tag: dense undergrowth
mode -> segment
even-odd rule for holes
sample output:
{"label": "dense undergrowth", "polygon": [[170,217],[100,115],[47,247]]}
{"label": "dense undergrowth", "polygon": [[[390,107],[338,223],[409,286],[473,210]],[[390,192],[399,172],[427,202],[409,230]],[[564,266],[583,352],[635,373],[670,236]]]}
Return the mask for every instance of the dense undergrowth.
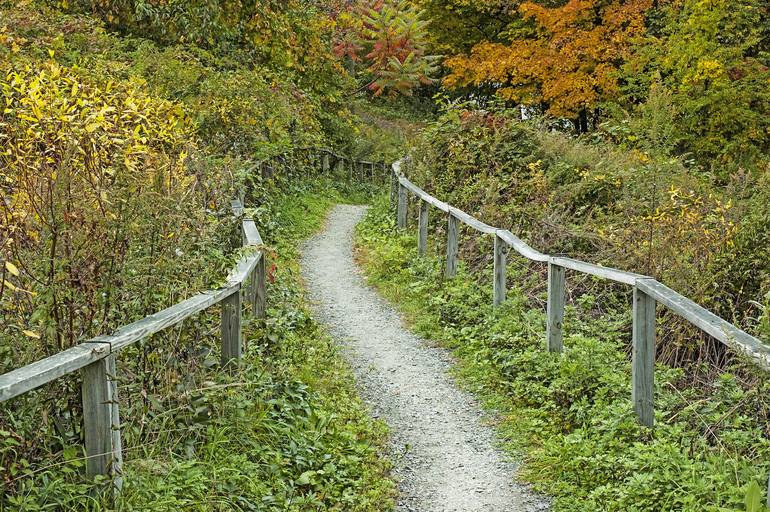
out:
{"label": "dense undergrowth", "polygon": [[565,321],[565,353],[552,355],[545,350],[544,288],[542,274],[513,260],[509,266],[509,278],[513,285],[506,302],[498,310],[491,307],[492,271],[489,264],[476,262],[472,269],[464,262],[456,279],[443,279],[442,243],[434,244],[427,258],[417,258],[415,234],[400,232],[394,227],[394,216],[383,199],[369,212],[357,233],[358,251],[370,281],[403,310],[417,332],[452,350],[457,362],[459,382],[478,395],[493,412],[504,446],[524,458],[523,477],[554,498],[555,511],[681,511],[764,510],[764,493],[769,471],[770,442],[767,429],[770,406],[767,395],[770,378],[741,366],[736,374],[728,369],[716,375],[706,364],[697,368],[694,375],[660,364],[656,367],[656,425],[652,430],[638,425],[630,402],[630,365],[626,350],[630,335],[630,312],[626,301],[584,293],[569,305]]}
{"label": "dense undergrowth", "polygon": [[[365,138],[384,133],[376,128],[365,129],[342,92],[353,83],[332,56],[329,19],[322,6],[300,2],[255,3],[248,28],[219,2],[142,3],[144,11],[123,2],[0,1],[0,317],[0,374],[154,313],[192,295],[220,284],[234,262],[238,227],[228,205],[242,188],[263,235],[274,247],[269,321],[247,325],[249,347],[243,367],[233,376],[218,371],[218,319],[216,310],[122,351],[118,361],[126,483],[115,508],[126,510],[319,510],[377,510],[387,508],[392,489],[377,453],[383,427],[366,419],[330,341],[309,318],[301,301],[295,261],[297,241],[318,225],[327,206],[342,197],[362,199],[371,189],[308,182],[306,171],[319,168],[299,148],[319,146],[371,160],[382,159],[388,144],[369,145]],[[82,510],[106,507],[84,476],[82,416],[79,377],[72,374],[0,407],[0,510]]]}
{"label": "dense undergrowth", "polygon": [[[354,390],[352,377],[331,338],[309,317],[299,280],[298,244],[321,225],[329,206],[346,199],[327,184],[296,189],[276,197],[270,206],[252,210],[265,237],[272,264],[267,321],[248,320],[244,327],[245,357],[235,373],[221,372],[218,361],[218,319],[216,311],[191,321],[199,336],[190,338],[188,331],[175,329],[122,352],[119,361],[124,444],[124,488],[114,505],[108,505],[82,477],[82,451],[76,440],[59,438],[60,448],[50,441],[51,432],[22,428],[21,420],[40,422],[32,417],[7,418],[17,430],[0,432],[5,469],[4,490],[0,510],[166,510],[179,507],[185,510],[387,510],[395,489],[388,477],[388,464],[379,454],[386,435],[383,424],[370,420]],[[136,360],[157,360],[167,367],[156,375],[157,393],[132,371]],[[42,390],[15,400],[12,410],[25,411],[46,394]],[[24,459],[25,446],[45,441],[50,444],[38,447],[37,460]],[[188,360],[178,360],[183,353],[190,354]]]}
{"label": "dense undergrowth", "polygon": [[[760,337],[770,337],[770,169],[765,162],[721,178],[694,161],[670,156],[653,147],[633,148],[615,144],[600,133],[579,140],[547,130],[538,122],[521,122],[518,110],[495,108],[480,112],[472,105],[453,105],[418,138],[407,172],[414,181],[437,197],[493,225],[513,231],[537,249],[652,276]],[[726,354],[720,347],[672,316],[665,316],[658,357],[675,364],[708,361],[720,363]],[[650,143],[666,125],[665,108],[648,118],[634,121],[647,127]],[[462,246],[471,265],[485,265],[489,251],[478,251],[471,239]]]}

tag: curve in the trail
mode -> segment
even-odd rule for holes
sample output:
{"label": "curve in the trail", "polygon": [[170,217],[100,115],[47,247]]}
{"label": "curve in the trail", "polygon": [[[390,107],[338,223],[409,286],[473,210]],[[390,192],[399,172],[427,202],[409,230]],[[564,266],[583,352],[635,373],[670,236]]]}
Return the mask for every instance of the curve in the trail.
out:
{"label": "curve in the trail", "polygon": [[421,512],[515,512],[547,509],[547,504],[515,481],[516,466],[495,448],[493,429],[483,424],[481,410],[470,396],[456,387],[447,372],[451,363],[446,351],[433,347],[407,330],[396,312],[366,285],[354,261],[353,252],[353,235],[355,226],[365,212],[365,207],[339,206],[332,211],[324,231],[308,242],[303,253],[303,272],[316,313],[343,347],[355,371],[361,392],[375,415],[385,420],[391,430],[394,470],[401,487],[398,510]]}

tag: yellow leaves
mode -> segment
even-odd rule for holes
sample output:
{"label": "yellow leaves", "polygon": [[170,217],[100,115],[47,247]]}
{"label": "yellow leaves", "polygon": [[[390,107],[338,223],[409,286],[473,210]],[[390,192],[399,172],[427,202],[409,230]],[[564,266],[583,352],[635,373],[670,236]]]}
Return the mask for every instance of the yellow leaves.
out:
{"label": "yellow leaves", "polygon": [[55,80],[56,79],[60,78],[63,70],[61,66],[57,63],[53,62],[49,64],[48,69],[50,72],[50,78]]}
{"label": "yellow leaves", "polygon": [[22,333],[28,337],[35,339],[40,339],[41,337],[37,332],[30,330],[25,330],[22,330]]}
{"label": "yellow leaves", "polygon": [[[651,159],[648,153],[637,149],[634,149],[632,153],[641,164],[647,164],[651,162]],[[637,139],[635,136],[628,136],[627,139],[632,142]]]}
{"label": "yellow leaves", "polygon": [[574,118],[581,111],[617,94],[617,64],[627,52],[632,40],[644,30],[644,14],[651,4],[650,0],[632,0],[628,2],[588,0],[571,0],[559,7],[547,7],[531,2],[521,3],[519,10],[525,18],[533,19],[540,30],[535,38],[514,40],[508,45],[484,41],[475,46],[469,55],[459,55],[446,60],[446,64],[452,72],[444,79],[445,86],[454,88],[472,85],[492,85],[504,99],[525,104],[545,102],[551,115]]}
{"label": "yellow leaves", "polygon": [[713,59],[702,59],[697,62],[694,71],[686,75],[683,79],[683,85],[691,85],[696,83],[700,83],[707,80],[712,81],[725,77],[725,70],[722,63]]}
{"label": "yellow leaves", "polygon": [[536,162],[532,162],[527,165],[528,169],[533,172],[537,172],[541,170],[542,162],[542,160],[537,160]]}
{"label": "yellow leaves", "polygon": [[9,261],[5,261],[5,269],[12,275],[18,277],[20,274],[19,270],[14,264]]}
{"label": "yellow leaves", "polygon": [[[179,106],[165,100],[150,97],[130,86],[83,78],[83,73],[46,61],[31,65],[2,65],[0,77],[0,110],[13,114],[3,119],[0,129],[0,181],[6,191],[7,214],[0,217],[0,233],[23,233],[24,244],[35,245],[46,239],[49,226],[62,222],[81,227],[87,224],[97,238],[109,220],[119,220],[113,205],[143,189],[160,172],[181,189],[189,184],[185,179],[184,161],[186,153],[179,154],[178,147],[195,148],[191,122]],[[18,268],[12,262],[3,262],[6,276],[0,284],[7,292],[33,294],[19,282]],[[98,219],[86,222],[88,215],[67,212],[67,219],[60,218],[63,202],[72,202],[90,212],[98,212]],[[72,192],[69,196],[59,196],[63,183]],[[2,243],[18,243],[17,236],[10,242],[10,235]],[[40,205],[51,197],[51,207]]]}
{"label": "yellow leaves", "polygon": [[14,292],[18,292],[25,293],[31,295],[35,295],[35,293],[18,287],[9,281],[7,280],[3,280],[3,287],[4,287]]}
{"label": "yellow leaves", "polygon": [[671,200],[673,201],[678,197],[681,192],[682,191],[678,188],[672,185],[669,190],[669,195]]}
{"label": "yellow leaves", "polygon": [[732,246],[738,229],[735,223],[728,215],[733,203],[729,200],[724,203],[711,195],[704,197],[693,190],[684,190],[679,187],[672,185],[667,192],[669,198],[667,202],[657,207],[653,213],[642,217],[644,221],[652,223],[657,231],[670,240],[683,240],[679,242],[671,242],[678,246],[686,245],[685,240],[690,240],[694,237],[707,246],[717,246],[721,245]]}

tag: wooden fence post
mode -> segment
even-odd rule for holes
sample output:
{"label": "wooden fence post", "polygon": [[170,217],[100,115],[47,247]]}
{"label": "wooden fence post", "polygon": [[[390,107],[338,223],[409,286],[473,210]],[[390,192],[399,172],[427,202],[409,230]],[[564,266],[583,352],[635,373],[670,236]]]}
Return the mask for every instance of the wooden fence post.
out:
{"label": "wooden fence post", "polygon": [[344,158],[338,158],[336,162],[336,171],[335,171],[339,179],[343,179],[345,175],[345,165]]}
{"label": "wooden fence post", "polygon": [[222,366],[226,366],[232,359],[240,359],[242,353],[241,334],[241,294],[240,289],[220,302],[222,309],[221,316],[221,360]]}
{"label": "wooden fence post", "polygon": [[398,177],[394,171],[391,174],[391,197],[390,195],[391,208],[396,208],[398,199],[398,195],[400,183],[399,182]]}
{"label": "wooden fence post", "polygon": [[495,235],[494,244],[494,273],[493,296],[493,305],[498,306],[504,302],[506,298],[507,286],[506,280],[507,260],[507,245],[499,236]]}
{"label": "wooden fence post", "polygon": [[418,254],[421,258],[427,254],[428,233],[429,209],[429,204],[425,201],[421,201],[420,206],[418,226]]}
{"label": "wooden fence post", "polygon": [[546,335],[548,352],[561,352],[563,349],[563,334],[562,330],[565,306],[566,284],[565,268],[549,262],[548,269],[548,292],[547,315],[547,330]]}
{"label": "wooden fence post", "polygon": [[459,258],[459,233],[458,220],[450,211],[448,219],[447,242],[446,267],[445,272],[445,277],[452,278],[456,276]]}
{"label": "wooden fence post", "polygon": [[654,423],[654,409],[653,405],[656,322],[656,300],[635,287],[633,298],[633,334],[632,371],[632,399],[634,410],[640,422],[648,427],[652,427]]}
{"label": "wooden fence post", "polygon": [[255,282],[255,287],[252,298],[252,309],[254,317],[262,319],[266,317],[266,302],[267,298],[266,291],[266,256],[264,251],[253,273]]}
{"label": "wooden fence post", "polygon": [[397,224],[399,229],[405,229],[407,226],[408,195],[407,189],[403,185],[399,184],[398,189],[398,197],[397,220]]}
{"label": "wooden fence post", "polygon": [[258,270],[259,262],[257,265],[248,277],[248,282],[245,295],[247,303],[251,304],[252,308],[251,313],[252,317],[256,317],[257,303],[258,274]]}
{"label": "wooden fence post", "polygon": [[87,475],[93,477],[98,475],[111,476],[116,490],[122,487],[122,449],[116,375],[116,355],[110,355],[87,366],[82,369],[82,397],[84,416],[84,429]]}

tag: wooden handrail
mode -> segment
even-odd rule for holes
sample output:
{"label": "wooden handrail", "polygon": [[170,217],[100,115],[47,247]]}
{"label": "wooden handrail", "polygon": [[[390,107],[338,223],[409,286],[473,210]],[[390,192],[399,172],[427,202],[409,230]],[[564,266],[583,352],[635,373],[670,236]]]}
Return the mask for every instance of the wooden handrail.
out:
{"label": "wooden handrail", "polygon": [[770,347],[761,340],[747,333],[699,305],[690,299],[678,293],[652,278],[637,279],[636,286],[675,313],[717,340],[749,357],[754,362],[765,370],[770,370]]}
{"label": "wooden handrail", "polygon": [[633,287],[634,293],[633,313],[632,396],[635,411],[641,423],[652,427],[654,420],[653,397],[655,340],[655,304],[660,303],[679,316],[729,347],[745,355],[765,370],[770,370],[770,346],[652,278],[647,276],[564,257],[547,255],[537,251],[509,231],[495,228],[434,197],[407,179],[401,171],[402,161],[392,164],[393,186],[390,200],[397,203],[397,225],[402,229],[407,227],[408,192],[420,200],[420,219],[418,231],[418,249],[420,256],[425,253],[427,230],[427,206],[432,206],[449,215],[449,230],[447,246],[447,277],[454,276],[458,251],[457,246],[456,221],[460,221],[481,233],[495,235],[493,304],[497,306],[505,300],[505,255],[501,248],[502,242],[530,261],[548,264],[548,292],[546,342],[549,352],[562,351],[562,323],[564,315],[565,268],[613,282]]}
{"label": "wooden handrail", "polygon": [[4,374],[0,378],[0,402],[11,399],[82,368],[109,355],[111,351],[109,344],[90,343],[86,342],[25,366]]}

